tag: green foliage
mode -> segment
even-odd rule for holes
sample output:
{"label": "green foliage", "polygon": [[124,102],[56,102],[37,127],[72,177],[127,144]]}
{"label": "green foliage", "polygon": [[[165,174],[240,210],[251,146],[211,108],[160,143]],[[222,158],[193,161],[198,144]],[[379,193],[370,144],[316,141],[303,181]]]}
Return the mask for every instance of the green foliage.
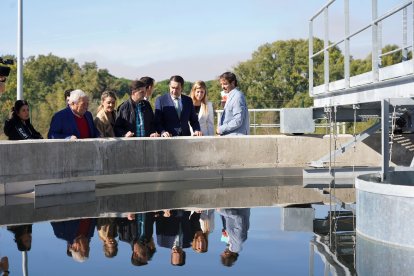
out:
{"label": "green foliage", "polygon": [[[308,89],[308,40],[288,40],[286,41],[278,41],[260,46],[258,50],[254,52],[250,60],[240,63],[234,70],[239,78],[241,90],[245,92],[250,108],[258,108],[281,107],[286,105],[289,101],[293,99],[296,93],[307,93]],[[330,80],[335,80],[343,78],[343,56],[338,48],[333,47],[330,52],[331,73]],[[323,76],[323,56],[318,56],[314,62],[314,72],[315,84],[321,83]],[[314,46],[315,52],[320,50],[324,43],[318,39],[314,39]]]}
{"label": "green foliage", "polygon": [[[67,89],[82,89],[91,97],[90,102],[90,111],[94,114],[99,104],[101,93],[106,90],[113,90],[121,97],[129,92],[129,86],[130,80],[114,77],[105,69],[98,69],[96,62],[87,62],[81,66],[72,59],[61,58],[50,54],[48,55],[40,55],[36,57],[31,56],[25,61],[23,74],[24,80],[24,99],[28,101],[30,105],[32,122],[35,127],[42,135],[46,136],[49,126],[51,118],[55,112],[65,107],[64,92]],[[3,126],[6,118],[8,117],[15,100],[17,88],[16,71],[16,65],[13,65],[6,86],[6,92],[1,96],[0,109],[0,125]]]}
{"label": "green foliage", "polygon": [[[114,90],[118,96],[118,105],[129,97],[129,90],[130,80],[112,76],[107,69],[98,69],[96,62],[87,62],[80,66],[74,59],[66,59],[49,54],[27,57],[24,66],[24,97],[31,105],[31,117],[33,125],[46,137],[52,115],[66,105],[63,94],[66,89],[81,89],[90,95],[90,112],[95,113],[100,101],[100,94],[106,90]],[[293,40],[279,41],[262,45],[254,52],[249,60],[239,63],[234,69],[239,81],[239,87],[246,95],[249,108],[307,107],[312,106],[313,101],[308,92],[308,41],[300,39]],[[2,127],[14,103],[17,89],[16,70],[16,65],[13,65],[6,85],[7,91],[1,96],[0,107],[0,124]],[[344,75],[344,58],[339,48],[334,47],[329,50],[330,62],[330,81],[342,79]],[[213,102],[215,110],[220,108],[221,88],[218,80],[206,80],[209,100]],[[350,67],[351,76],[371,71],[371,54],[364,59],[351,59]],[[323,53],[314,58],[314,86],[324,83],[323,58]],[[156,97],[169,91],[168,80],[163,80],[156,83],[151,101],[153,105]],[[401,50],[382,58],[382,68],[402,61],[402,55]],[[256,113],[256,119],[262,119],[270,123],[278,121],[277,115]],[[314,54],[323,48],[323,40],[314,38]],[[192,82],[185,82],[183,94],[190,94]],[[381,49],[383,53],[397,49],[397,45],[388,45]],[[412,52],[408,52],[408,58],[412,58]],[[0,138],[4,136],[0,127]],[[3,58],[15,58],[12,56],[3,56]]]}

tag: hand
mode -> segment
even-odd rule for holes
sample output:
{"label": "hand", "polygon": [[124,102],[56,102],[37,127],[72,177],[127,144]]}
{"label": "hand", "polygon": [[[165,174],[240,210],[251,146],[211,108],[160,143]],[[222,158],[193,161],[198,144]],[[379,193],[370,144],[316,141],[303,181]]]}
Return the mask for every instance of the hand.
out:
{"label": "hand", "polygon": [[135,214],[133,213],[128,213],[127,215],[127,219],[131,221],[134,220],[135,220]]}
{"label": "hand", "polygon": [[71,135],[73,136],[70,136],[70,140],[77,140],[77,137],[75,135]]}
{"label": "hand", "polygon": [[134,135],[134,133],[130,131],[128,131],[125,135],[125,137],[133,137]]}
{"label": "hand", "polygon": [[216,133],[217,135],[221,135],[219,127],[216,128]]}
{"label": "hand", "polygon": [[171,215],[171,214],[170,210],[163,210],[164,213],[163,214],[164,217],[170,217]]}
{"label": "hand", "polygon": [[202,132],[200,131],[195,131],[193,134],[193,136],[203,136]]}
{"label": "hand", "polygon": [[171,137],[171,134],[168,132],[166,131],[162,133],[161,136],[162,137]]}
{"label": "hand", "polygon": [[160,134],[157,132],[153,132],[155,133],[150,134],[150,137],[160,137]]}

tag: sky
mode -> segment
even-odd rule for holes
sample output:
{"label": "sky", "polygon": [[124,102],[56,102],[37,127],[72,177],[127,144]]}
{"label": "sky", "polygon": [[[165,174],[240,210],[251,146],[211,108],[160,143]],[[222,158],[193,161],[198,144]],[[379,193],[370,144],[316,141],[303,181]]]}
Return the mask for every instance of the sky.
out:
{"label": "sky", "polygon": [[[229,0],[225,1],[213,0],[198,1],[192,0],[65,0],[23,0],[24,25],[24,57],[51,53],[60,57],[73,58],[81,64],[85,62],[96,61],[99,67],[108,69],[110,73],[118,77],[133,79],[146,75],[162,80],[178,74],[190,81],[214,79],[225,71],[230,70],[239,63],[249,59],[254,51],[261,45],[279,40],[296,39],[308,39],[308,21],[328,0]],[[17,0],[0,0],[0,55],[11,54],[16,55],[17,39]],[[350,9],[352,19],[351,31],[369,23],[371,10],[370,6],[371,0],[351,0]],[[343,0],[339,0],[332,5],[330,16],[330,40],[338,39],[343,33]],[[364,57],[369,54],[370,33],[366,32],[357,37],[350,53],[357,57]],[[398,0],[379,0],[379,9],[380,13],[406,1]],[[384,41],[398,31],[399,22],[391,22],[388,29],[384,27]],[[315,35],[322,37],[321,19],[315,20]]]}

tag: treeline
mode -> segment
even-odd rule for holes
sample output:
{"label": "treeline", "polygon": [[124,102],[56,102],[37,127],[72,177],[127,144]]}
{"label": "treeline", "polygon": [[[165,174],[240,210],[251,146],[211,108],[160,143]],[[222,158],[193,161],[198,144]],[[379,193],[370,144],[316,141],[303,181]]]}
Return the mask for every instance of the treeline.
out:
{"label": "treeline", "polygon": [[[88,62],[80,65],[73,59],[62,58],[51,54],[29,57],[24,63],[24,98],[31,104],[31,118],[34,125],[45,137],[49,127],[50,120],[54,112],[62,109],[65,105],[63,93],[66,89],[75,88],[82,89],[90,95],[90,110],[94,115],[99,102],[101,93],[106,90],[115,90],[118,96],[118,104],[128,97],[130,80],[116,77],[110,74],[107,69],[98,69],[96,62]],[[233,69],[238,77],[241,90],[245,92],[249,108],[269,108],[311,106],[312,100],[308,94],[308,40],[288,40],[264,44],[253,53],[251,59],[240,63]],[[8,79],[6,92],[0,98],[0,137],[4,138],[3,129],[4,121],[8,116],[16,98],[17,83],[16,78],[16,65],[14,65]],[[342,79],[344,75],[344,60],[343,55],[339,48],[333,47],[330,51],[330,80]],[[351,75],[357,75],[371,70],[371,56],[364,59],[351,59]],[[217,80],[206,80],[210,99],[217,109],[219,106],[221,89]],[[314,85],[323,84],[323,55],[314,60]],[[168,91],[168,80],[157,80],[152,102],[159,95]],[[383,66],[400,62],[402,58],[400,51],[383,58],[382,62]],[[314,39],[314,51],[316,52],[323,48],[323,40]],[[189,94],[192,83],[186,82],[184,89],[184,94]],[[394,45],[390,45],[383,48],[383,53],[398,47]],[[15,58],[8,56],[2,56],[6,58]],[[274,116],[268,120],[275,120]]]}

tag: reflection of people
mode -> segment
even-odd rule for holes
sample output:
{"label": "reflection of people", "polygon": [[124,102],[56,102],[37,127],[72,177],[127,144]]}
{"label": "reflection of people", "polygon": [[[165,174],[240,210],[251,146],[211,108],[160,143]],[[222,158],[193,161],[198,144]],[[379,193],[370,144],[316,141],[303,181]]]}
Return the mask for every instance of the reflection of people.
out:
{"label": "reflection of people", "polygon": [[88,111],[89,99],[85,92],[81,90],[73,90],[70,95],[68,107],[54,114],[52,118],[48,135],[48,139],[72,139],[95,138],[100,135],[94,124],[92,114]]}
{"label": "reflection of people", "polygon": [[245,97],[241,91],[237,89],[238,85],[236,75],[230,72],[225,72],[219,78],[222,89],[227,94],[227,98],[221,119],[218,127],[217,128],[217,134],[222,135],[246,135],[250,134],[249,123],[249,115]]}
{"label": "reflection of people", "polygon": [[99,237],[102,240],[103,244],[103,250],[106,257],[111,258],[116,256],[118,251],[118,244],[116,240],[117,234],[117,228],[116,219],[114,218],[98,218],[97,221],[97,229]]}
{"label": "reflection of people", "polygon": [[221,216],[223,224],[222,237],[222,241],[226,242],[226,248],[221,255],[221,261],[224,266],[232,266],[237,260],[239,253],[242,249],[242,245],[246,240],[250,222],[250,208],[244,208],[240,209],[221,209],[217,210]]}
{"label": "reflection of people", "polygon": [[193,103],[190,97],[181,94],[184,86],[184,79],[180,76],[172,76],[169,81],[169,85],[170,93],[165,94],[157,98],[155,104],[155,123],[157,130],[163,137],[180,136],[191,136],[191,133],[189,125],[190,124],[193,130],[193,135],[198,136],[202,136],[202,132],[200,131],[200,127]]}
{"label": "reflection of people", "polygon": [[193,250],[198,253],[204,253],[208,251],[208,237],[210,233],[214,231],[214,210],[204,210],[197,213],[194,213],[191,215],[192,227],[194,234],[192,245]]}
{"label": "reflection of people", "polygon": [[2,273],[3,276],[8,276],[10,272],[9,269],[8,257],[7,256],[0,258],[0,274],[2,271],[3,275]]}
{"label": "reflection of people", "polygon": [[191,245],[192,236],[190,222],[189,218],[190,216],[190,212],[181,210],[166,210],[157,218],[156,223],[157,244],[161,247],[167,248],[171,248],[171,264],[175,266],[181,266],[185,265],[186,255],[184,248],[189,248]]}
{"label": "reflection of people", "polygon": [[119,239],[130,244],[132,249],[131,262],[133,265],[138,266],[147,265],[149,260],[150,260],[155,252],[155,247],[152,238],[154,217],[153,213],[147,213],[143,214],[131,215],[126,218],[122,218],[118,220],[118,227]]}
{"label": "reflection of people", "polygon": [[27,225],[9,226],[6,228],[14,234],[14,241],[16,242],[18,250],[21,251],[30,251],[31,247],[32,239],[32,223]]}
{"label": "reflection of people", "polygon": [[129,99],[124,102],[118,107],[114,130],[117,137],[155,137],[159,136],[154,127],[154,114],[151,106],[148,101],[144,100],[146,88],[143,82],[135,80],[130,85],[131,94]]}
{"label": "reflection of people", "polygon": [[9,119],[5,121],[4,132],[9,139],[10,140],[16,140],[37,139],[41,139],[43,138],[39,132],[35,130],[33,126],[30,122],[29,105],[27,101],[23,100],[17,100],[14,105],[11,115]]}
{"label": "reflection of people", "polygon": [[76,219],[67,221],[53,222],[51,224],[53,228],[55,236],[60,239],[66,240],[67,244],[67,254],[72,257],[75,261],[82,262],[86,261],[89,257],[90,245],[90,241],[93,236],[96,223],[96,219]]}
{"label": "reflection of people", "polygon": [[116,114],[114,110],[116,103],[116,96],[114,92],[110,91],[104,91],[101,96],[101,104],[98,108],[98,112],[94,120],[95,126],[99,131],[101,137],[115,137],[114,129]]}
{"label": "reflection of people", "polygon": [[204,136],[214,136],[214,112],[212,102],[208,101],[206,84],[202,81],[196,81],[193,86],[191,91],[190,96],[193,102],[196,114],[198,118],[200,126],[200,129]]}

